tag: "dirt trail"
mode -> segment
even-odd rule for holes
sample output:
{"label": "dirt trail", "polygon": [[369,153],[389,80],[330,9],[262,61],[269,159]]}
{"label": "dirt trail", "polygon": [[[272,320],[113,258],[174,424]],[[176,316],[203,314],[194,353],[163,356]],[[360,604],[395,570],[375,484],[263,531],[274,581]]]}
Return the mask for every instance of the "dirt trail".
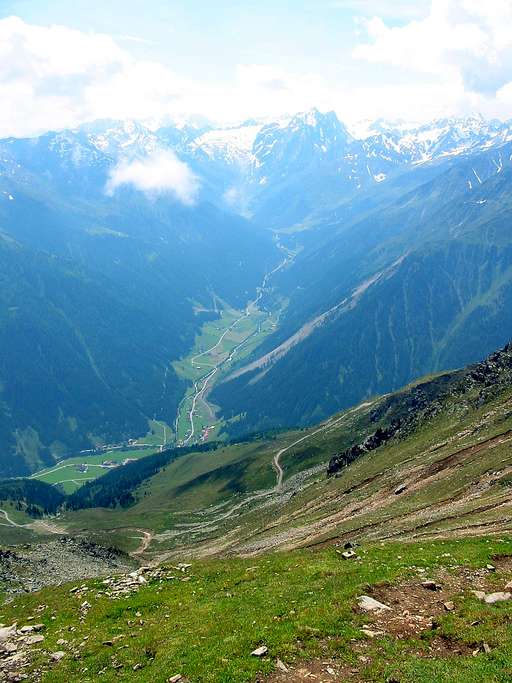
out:
{"label": "dirt trail", "polygon": [[63,535],[68,532],[64,529],[48,521],[38,520],[23,524],[18,523],[13,520],[5,510],[0,509],[0,513],[4,516],[5,520],[12,526],[19,528],[24,528],[36,531],[43,531],[54,534]]}
{"label": "dirt trail", "polygon": [[361,410],[362,408],[370,406],[373,402],[365,402],[346,412],[339,418],[328,422],[316,430],[300,438],[284,448],[280,450],[274,455],[272,463],[275,470],[277,478],[275,487],[273,490],[278,491],[282,489],[284,470],[280,463],[281,456],[292,448],[306,440],[327,429],[336,425],[350,415],[357,411]]}
{"label": "dirt trail", "polygon": [[143,529],[136,529],[136,531],[140,532],[142,535],[140,544],[138,548],[130,553],[131,557],[136,557],[142,555],[148,548],[153,538],[153,533]]}
{"label": "dirt trail", "polygon": [[[179,530],[173,529],[173,536],[192,535],[199,532],[206,533],[217,528],[218,524],[234,516],[242,509],[252,503],[257,502],[255,510],[270,503],[279,501],[284,496],[289,496],[291,491],[284,491],[284,469],[280,462],[281,456],[294,447],[320,433],[328,430],[336,426],[352,414],[373,404],[373,400],[362,404],[346,412],[338,418],[329,420],[316,430],[301,437],[280,450],[273,456],[272,465],[276,472],[276,483],[274,487],[265,490],[257,491],[229,508],[221,510],[215,510],[214,514],[207,520],[201,520],[200,522],[188,524],[186,529]],[[239,544],[240,540],[235,534],[232,539],[226,542],[223,549],[227,550],[231,546]],[[174,550],[169,552],[165,552],[158,557],[158,561],[164,561],[175,554]],[[217,547],[219,539],[213,539],[213,545]],[[208,555],[207,545],[202,550]]]}

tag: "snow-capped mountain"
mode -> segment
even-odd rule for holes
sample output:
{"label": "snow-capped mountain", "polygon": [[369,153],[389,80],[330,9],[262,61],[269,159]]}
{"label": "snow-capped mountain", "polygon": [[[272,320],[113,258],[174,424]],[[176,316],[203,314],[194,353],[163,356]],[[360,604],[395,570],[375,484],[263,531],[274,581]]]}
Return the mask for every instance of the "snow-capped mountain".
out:
{"label": "snow-capped mountain", "polygon": [[92,123],[83,125],[77,132],[82,132],[94,147],[107,155],[117,158],[123,156],[144,156],[152,153],[162,145],[157,135],[141,123],[131,120],[122,121],[108,120],[101,120]]}
{"label": "snow-capped mountain", "polygon": [[[499,148],[512,139],[512,124],[477,116],[441,119],[419,125],[379,120],[347,128],[333,112],[322,113],[314,110],[270,121],[250,120],[239,125],[222,128],[182,124],[151,128],[139,122],[103,120],[84,125],[75,130],[52,132],[31,140],[0,140],[0,177],[22,176],[27,169],[32,176],[43,173],[69,178],[80,178],[84,189],[104,188],[109,169],[120,159],[127,160],[146,157],[161,149],[170,149],[191,167],[200,182],[202,199],[254,218],[266,226],[283,227],[299,224],[319,210],[336,206],[361,192],[383,184],[409,168],[483,151],[491,151],[485,168],[477,168],[467,180],[471,187],[482,174],[496,173],[502,164]],[[5,186],[2,191],[10,193],[9,187]]]}
{"label": "snow-capped mountain", "polygon": [[210,160],[223,162],[229,166],[238,166],[245,169],[255,162],[254,149],[255,141],[262,128],[262,124],[250,122],[240,126],[223,129],[210,130],[192,140],[190,147],[192,154],[204,155]]}
{"label": "snow-capped mountain", "polygon": [[490,146],[508,141],[512,135],[511,124],[505,124],[497,120],[485,120],[481,115],[464,118],[447,118],[435,120],[427,124],[413,125],[379,120],[368,126],[364,132],[360,130],[364,145],[370,156],[382,156],[387,149],[390,157],[401,162],[412,163],[431,160],[443,156],[463,153],[480,146]]}
{"label": "snow-capped mountain", "polygon": [[325,201],[327,194],[340,199],[374,184],[380,184],[396,173],[405,170],[409,165],[424,163],[445,157],[497,146],[512,138],[512,127],[497,120],[489,121],[480,116],[441,119],[419,125],[379,120],[349,129],[339,120],[334,112],[322,113],[315,109],[267,123],[250,121],[237,127],[210,130],[194,139],[187,148],[186,154],[198,162],[200,169],[216,167],[229,173],[231,187],[227,191],[232,206],[244,210],[256,216],[269,198],[273,212],[277,209],[271,197],[277,192],[283,196],[283,185],[289,185],[289,192],[300,193],[305,201],[312,187]]}

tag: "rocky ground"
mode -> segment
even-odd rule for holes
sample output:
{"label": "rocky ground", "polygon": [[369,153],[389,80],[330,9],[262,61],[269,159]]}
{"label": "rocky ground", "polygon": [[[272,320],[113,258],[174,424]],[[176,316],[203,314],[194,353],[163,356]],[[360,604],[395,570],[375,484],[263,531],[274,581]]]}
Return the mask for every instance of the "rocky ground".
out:
{"label": "rocky ground", "polygon": [[[31,669],[30,674],[26,673],[30,668],[35,645],[45,648],[45,625],[37,622],[37,616],[48,615],[49,608],[44,603],[37,607],[35,615],[27,616],[25,625],[20,626],[16,623],[8,625],[0,624],[0,681],[20,682],[29,680],[38,682],[44,673],[66,656],[80,660],[85,640],[78,643],[74,635],[77,627],[73,626],[59,630],[61,637],[57,641],[58,650],[45,650],[45,663],[35,670]],[[96,598],[102,595],[114,600],[136,592],[149,582],[160,582],[176,580],[189,581],[188,571],[190,564],[181,563],[172,567],[141,567],[128,573],[109,575],[102,582],[104,588],[93,590]],[[86,584],[81,584],[70,588],[69,593],[73,600],[79,603],[80,614],[79,621],[83,623],[92,605],[87,599],[91,599],[91,588]],[[117,643],[129,636],[121,633],[103,643],[106,648],[112,648]],[[145,624],[137,611],[135,620],[127,621],[128,628]],[[181,674],[170,677],[169,682],[174,683],[184,680]],[[113,655],[112,666],[117,669],[117,661]],[[56,615],[52,612],[50,619],[55,621]],[[101,554],[96,547],[96,553]],[[132,669],[137,670],[137,664]],[[69,545],[69,541],[62,546]]]}
{"label": "rocky ground", "polygon": [[[358,666],[348,666],[329,658],[319,658],[290,668],[278,659],[276,663],[276,673],[258,679],[257,683],[297,683],[302,682],[333,683],[337,681],[351,681],[357,683],[365,680],[365,668],[371,665],[372,655],[368,656],[367,642],[387,637],[398,639],[413,639],[422,644],[413,651],[414,657],[435,658],[473,656],[489,654],[493,648],[486,642],[475,642],[471,645],[455,637],[451,638],[444,635],[436,635],[441,615],[450,612],[456,613],[464,595],[472,594],[487,605],[495,605],[512,600],[512,583],[509,579],[512,568],[512,557],[495,557],[493,563],[479,569],[471,569],[455,565],[449,570],[436,571],[435,579],[427,576],[424,569],[417,568],[418,578],[397,585],[383,584],[372,587],[368,595],[360,595],[354,607],[354,612],[367,614],[370,622],[362,627],[361,632],[366,640],[354,640],[352,648],[357,655]],[[351,550],[343,554],[345,560],[357,560],[357,554]],[[500,578],[500,590],[496,590],[496,583],[490,579],[497,574]],[[451,559],[448,552],[446,559]],[[423,637],[428,634],[433,637]]]}
{"label": "rocky ground", "polygon": [[114,549],[102,547],[84,539],[63,537],[38,544],[6,547],[0,548],[0,589],[9,597],[20,593],[37,591],[45,586],[103,576],[116,571],[125,571],[134,567],[134,562],[127,556]]}

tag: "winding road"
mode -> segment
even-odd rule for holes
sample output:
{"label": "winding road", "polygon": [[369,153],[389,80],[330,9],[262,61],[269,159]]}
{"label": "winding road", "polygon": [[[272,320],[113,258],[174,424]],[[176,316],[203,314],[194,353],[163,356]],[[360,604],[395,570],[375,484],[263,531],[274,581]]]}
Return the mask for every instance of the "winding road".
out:
{"label": "winding road", "polygon": [[60,535],[67,534],[67,531],[57,526],[42,520],[38,520],[24,524],[21,524],[14,521],[4,509],[0,509],[0,513],[4,515],[5,520],[12,526],[19,528],[24,528],[31,529],[35,531],[42,529],[50,533]]}
{"label": "winding road", "polygon": [[22,528],[31,526],[31,523],[25,524],[21,524],[17,523],[9,517],[9,516],[6,510],[0,509],[0,513],[2,513],[9,524],[16,527]]}
{"label": "winding road", "polygon": [[[230,362],[239,350],[255,333],[255,331],[230,350],[228,357],[221,360],[214,364],[210,364],[203,361],[200,363],[211,368],[206,374],[194,381],[192,403],[187,415],[188,421],[190,426],[188,435],[181,445],[186,446],[191,442],[195,435],[194,415],[198,401],[202,400],[209,410],[210,414],[214,414],[205,397],[206,392],[210,388],[213,379],[223,365]],[[262,298],[268,285],[268,280],[291,260],[290,252],[278,243],[279,248],[287,253],[285,257],[275,268],[265,274],[260,287],[257,288],[257,297],[248,303],[245,310],[220,336],[214,345],[204,351],[193,356],[190,360],[192,367],[201,358],[216,350],[228,334],[244,319],[251,315],[251,311],[255,309]],[[175,431],[178,435],[178,426],[183,402],[187,400],[190,396],[185,396],[180,403],[175,422]]]}

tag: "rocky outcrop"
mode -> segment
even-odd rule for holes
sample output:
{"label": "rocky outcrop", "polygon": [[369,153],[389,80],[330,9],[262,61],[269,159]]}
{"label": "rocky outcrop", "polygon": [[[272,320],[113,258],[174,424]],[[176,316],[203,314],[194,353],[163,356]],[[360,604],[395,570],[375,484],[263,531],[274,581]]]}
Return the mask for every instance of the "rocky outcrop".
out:
{"label": "rocky outcrop", "polygon": [[335,455],[330,459],[327,472],[328,476],[332,476],[351,463],[365,453],[373,450],[384,444],[395,435],[399,428],[399,423],[394,423],[388,428],[383,428],[379,427],[376,431],[369,435],[362,443],[354,445],[350,447],[341,453]]}
{"label": "rocky outcrop", "polygon": [[482,362],[457,371],[446,373],[428,381],[419,383],[384,398],[370,413],[370,423],[381,425],[362,441],[331,457],[327,470],[328,477],[334,475],[362,455],[379,447],[392,438],[403,438],[414,431],[419,426],[444,411],[460,414],[470,409],[484,404],[512,384],[512,341],[500,350],[493,353]]}

